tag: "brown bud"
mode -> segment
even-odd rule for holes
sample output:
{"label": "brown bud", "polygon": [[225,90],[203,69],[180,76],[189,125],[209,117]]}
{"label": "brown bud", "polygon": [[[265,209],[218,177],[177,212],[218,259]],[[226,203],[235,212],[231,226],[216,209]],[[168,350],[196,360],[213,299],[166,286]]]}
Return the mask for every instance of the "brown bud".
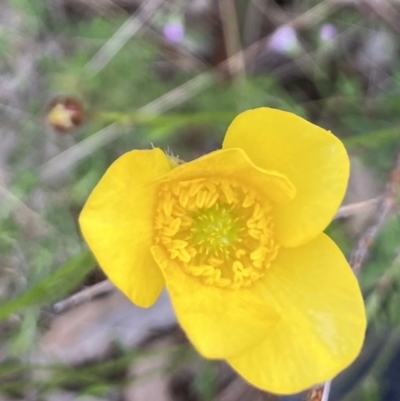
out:
{"label": "brown bud", "polygon": [[70,131],[78,126],[82,124],[84,117],[84,112],[82,104],[79,100],[73,97],[61,97],[61,96],[54,99],[50,104],[48,110],[47,116],[47,120],[52,127],[61,133],[65,133]]}

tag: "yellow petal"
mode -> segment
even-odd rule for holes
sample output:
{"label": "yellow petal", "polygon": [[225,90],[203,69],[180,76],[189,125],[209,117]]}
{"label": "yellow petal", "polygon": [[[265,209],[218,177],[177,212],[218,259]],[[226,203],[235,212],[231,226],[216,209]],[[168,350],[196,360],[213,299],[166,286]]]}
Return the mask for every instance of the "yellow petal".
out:
{"label": "yellow petal", "polygon": [[268,305],[273,305],[281,315],[281,321],[270,331],[265,333],[265,340],[238,356],[228,360],[232,367],[255,386],[274,393],[283,394],[294,393],[326,380],[332,378],[351,363],[358,354],[363,342],[366,325],[365,311],[361,294],[357,281],[344,257],[334,242],[322,234],[315,239],[303,246],[296,248],[281,249],[278,257],[265,276],[258,289]]}
{"label": "yellow petal", "polygon": [[196,178],[221,177],[237,180],[245,183],[249,186],[256,188],[262,194],[269,199],[279,203],[284,203],[288,202],[294,198],[296,191],[291,182],[283,175],[274,171],[261,168],[253,163],[245,152],[241,149],[227,149],[212,152],[195,160],[177,167],[159,181],[175,180],[180,181],[191,180]]}
{"label": "yellow petal", "polygon": [[178,320],[188,337],[203,357],[223,359],[240,353],[250,346],[260,342],[264,335],[276,325],[279,318],[276,312],[270,308],[255,294],[248,290],[236,290],[226,289],[205,285],[194,277],[186,274],[177,263],[172,262],[159,246],[153,246],[152,252],[155,259],[159,264],[164,274],[168,291],[170,295]]}
{"label": "yellow petal", "polygon": [[147,307],[153,304],[158,297],[164,285],[164,280],[161,272],[150,252],[156,196],[156,186],[148,184],[171,169],[169,162],[165,154],[159,148],[150,150],[136,150],[125,154],[115,161],[107,171],[90,196],[81,213],[79,221],[83,235],[99,263],[111,281],[137,305]]}
{"label": "yellow petal", "polygon": [[346,189],[349,172],[349,160],[345,149],[341,141],[329,132],[291,113],[269,108],[260,108],[244,112],[236,117],[228,129],[223,145],[223,149],[234,148],[242,148],[259,168],[274,170],[285,175],[295,186],[297,193],[295,199],[288,204],[278,205],[275,220],[280,241],[284,246],[296,246],[304,243],[313,238],[326,228],[340,204]]}

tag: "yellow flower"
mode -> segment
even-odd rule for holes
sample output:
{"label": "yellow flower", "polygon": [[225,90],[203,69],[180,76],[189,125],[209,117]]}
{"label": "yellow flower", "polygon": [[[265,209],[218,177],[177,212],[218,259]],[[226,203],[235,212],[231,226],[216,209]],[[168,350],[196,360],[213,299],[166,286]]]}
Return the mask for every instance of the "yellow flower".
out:
{"label": "yellow flower", "polygon": [[366,323],[364,306],[357,281],[339,248],[322,232],[330,222],[345,193],[349,171],[349,160],[342,143],[331,133],[290,113],[268,108],[260,108],[241,113],[229,127],[222,148],[189,163],[177,165],[159,149],[132,151],[123,155],[109,168],[89,198],[80,217],[82,232],[90,247],[111,281],[137,305],[148,307],[154,303],[165,285],[168,290],[179,322],[199,352],[207,358],[224,359],[241,375],[256,387],[279,394],[294,393],[333,377],[351,363],[358,354],[363,341]]}

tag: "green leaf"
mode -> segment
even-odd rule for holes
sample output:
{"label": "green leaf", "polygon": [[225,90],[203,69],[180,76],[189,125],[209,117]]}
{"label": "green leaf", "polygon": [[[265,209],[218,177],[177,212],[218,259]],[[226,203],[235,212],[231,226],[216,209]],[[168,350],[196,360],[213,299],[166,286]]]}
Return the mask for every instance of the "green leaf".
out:
{"label": "green leaf", "polygon": [[34,284],[21,294],[1,305],[0,306],[0,321],[16,311],[26,307],[51,302],[61,298],[82,282],[82,281],[95,266],[95,262],[91,254],[87,251],[83,251],[73,257],[64,264],[41,281]]}

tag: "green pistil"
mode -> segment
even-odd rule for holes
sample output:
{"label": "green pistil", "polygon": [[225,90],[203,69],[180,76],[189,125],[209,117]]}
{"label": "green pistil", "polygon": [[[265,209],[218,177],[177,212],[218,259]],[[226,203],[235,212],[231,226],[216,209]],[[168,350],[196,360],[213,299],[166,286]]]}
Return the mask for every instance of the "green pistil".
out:
{"label": "green pistil", "polygon": [[240,228],[239,220],[228,205],[224,204],[216,204],[210,208],[204,208],[200,209],[194,214],[193,219],[194,221],[191,229],[192,233],[192,239],[199,244],[201,244],[210,251],[216,251],[230,246],[238,239]]}

